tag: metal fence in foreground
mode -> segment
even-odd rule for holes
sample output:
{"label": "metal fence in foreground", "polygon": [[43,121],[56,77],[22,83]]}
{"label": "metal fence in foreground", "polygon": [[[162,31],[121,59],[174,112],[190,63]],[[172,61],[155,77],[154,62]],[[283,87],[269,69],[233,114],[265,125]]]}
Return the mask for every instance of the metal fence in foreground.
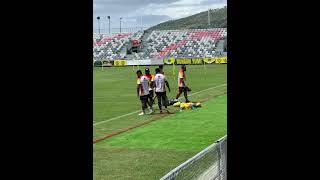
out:
{"label": "metal fence in foreground", "polygon": [[215,143],[214,143],[194,156],[171,171],[159,180],[226,180],[227,178],[227,135],[220,139]]}

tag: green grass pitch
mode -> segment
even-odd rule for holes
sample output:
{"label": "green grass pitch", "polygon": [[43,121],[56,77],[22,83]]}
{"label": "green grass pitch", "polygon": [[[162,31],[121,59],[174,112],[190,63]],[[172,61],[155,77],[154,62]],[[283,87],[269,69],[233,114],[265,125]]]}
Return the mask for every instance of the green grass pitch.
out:
{"label": "green grass pitch", "polygon": [[[209,145],[227,133],[226,125],[227,89],[226,81],[227,79],[227,65],[217,64],[203,66],[199,65],[187,66],[187,83],[192,90],[190,100],[195,101],[205,101],[202,108],[180,112],[171,107],[170,111],[175,112],[164,117],[160,117],[155,121],[135,129],[130,130],[126,132],[94,144],[94,179],[158,179],[172,169]],[[138,67],[121,67],[117,68],[94,68],[94,123],[94,139],[102,137],[117,131],[153,118],[160,114],[156,111],[155,115],[139,116],[140,102],[136,95],[136,79],[135,72]],[[177,73],[179,67],[165,66],[164,70],[172,91],[167,96],[173,99],[177,92]],[[151,67],[151,72],[154,72],[155,67]],[[139,69],[144,70],[142,65]],[[156,109],[158,105],[153,105]]]}

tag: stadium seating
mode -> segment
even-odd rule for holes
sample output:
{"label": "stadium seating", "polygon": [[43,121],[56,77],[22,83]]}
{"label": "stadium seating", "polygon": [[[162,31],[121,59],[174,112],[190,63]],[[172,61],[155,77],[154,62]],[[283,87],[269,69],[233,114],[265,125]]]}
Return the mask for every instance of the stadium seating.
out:
{"label": "stadium seating", "polygon": [[166,56],[175,57],[210,57],[214,55],[215,42],[220,39],[226,36],[226,29],[217,28],[215,29],[207,29],[203,30],[199,29],[183,30],[171,31],[173,30],[161,31],[153,31],[149,37],[147,41],[148,45],[148,49],[152,58],[161,58]]}
{"label": "stadium seating", "polygon": [[138,32],[134,33],[122,33],[116,34],[112,36],[106,35],[101,35],[101,38],[98,34],[94,34],[93,41],[93,55],[94,59],[98,59],[115,60],[116,58],[120,58],[120,54],[121,48],[129,42],[129,39],[140,39],[143,33],[141,32]]}
{"label": "stadium seating", "polygon": [[[158,59],[166,57],[173,57],[177,58],[182,57],[213,57],[215,54],[215,46],[217,41],[227,36],[227,28],[215,28],[213,29],[199,29],[177,30],[170,30],[152,31],[151,33],[143,44],[143,51],[139,53],[133,53],[133,56],[130,56],[130,59]],[[94,34],[93,39],[93,55],[94,59],[101,59],[114,60],[117,58],[124,58],[120,56],[120,52],[122,48],[128,43],[130,39],[142,39],[143,34],[144,33],[140,31],[135,33],[128,33],[116,34],[112,36],[104,35],[100,35]]]}

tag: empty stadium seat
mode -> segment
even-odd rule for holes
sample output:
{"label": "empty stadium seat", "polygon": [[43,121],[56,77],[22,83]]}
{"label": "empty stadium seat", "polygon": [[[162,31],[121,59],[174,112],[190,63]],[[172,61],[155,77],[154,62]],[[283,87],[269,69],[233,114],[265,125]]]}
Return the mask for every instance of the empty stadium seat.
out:
{"label": "empty stadium seat", "polygon": [[[227,37],[227,28],[215,28],[213,29],[200,29],[178,30],[170,30],[152,31],[146,40],[145,45],[145,51],[140,53],[134,53],[133,56],[134,59],[154,59],[166,57],[213,57],[215,53],[216,42],[220,39]],[[130,39],[139,39],[143,36],[143,32],[140,31],[135,33],[126,33],[116,34],[111,36],[105,35],[100,36],[96,34],[93,35],[93,54],[94,58],[98,59],[105,58],[112,60],[120,57],[120,52],[123,46],[124,46],[128,43]]]}

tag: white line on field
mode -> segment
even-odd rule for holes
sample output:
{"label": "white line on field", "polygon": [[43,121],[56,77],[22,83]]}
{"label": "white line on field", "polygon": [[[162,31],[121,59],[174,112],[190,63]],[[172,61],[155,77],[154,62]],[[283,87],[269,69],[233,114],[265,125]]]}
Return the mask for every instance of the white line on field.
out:
{"label": "white line on field", "polygon": [[[108,97],[104,96],[93,96],[93,98],[98,98],[96,99],[100,98],[104,99],[108,99]],[[216,88],[214,87],[213,87],[200,91],[198,92],[200,92],[204,91],[209,90],[212,88]],[[102,103],[102,101],[100,102],[95,101],[95,102],[92,103]],[[132,97],[132,95],[128,95],[127,97]],[[227,84],[225,84],[220,85],[223,86]],[[191,93],[190,96],[192,95]],[[220,86],[219,84],[218,86]],[[124,96],[123,94],[122,96]]]}
{"label": "white line on field", "polygon": [[129,115],[134,114],[142,110],[139,110],[126,114],[112,118],[104,121],[98,122],[93,124],[94,126],[97,125],[107,122],[115,120]]}
{"label": "white line on field", "polygon": [[[115,120],[120,118],[134,114],[139,112],[142,110],[139,110],[126,114],[119,116],[109,119],[99,122],[93,124],[93,126],[101,124]],[[226,83],[224,84],[223,84],[209,88],[193,93],[187,96],[189,96],[189,97],[200,93],[208,90],[213,89],[227,85]],[[177,99],[183,98],[185,97],[181,97]]]}
{"label": "white line on field", "polygon": [[[220,85],[209,88],[196,92],[189,95],[187,96],[190,96],[203,92],[208,90],[218,88],[216,87],[221,87],[227,85],[226,83],[221,85]],[[184,97],[181,97],[178,99],[182,98]]]}

